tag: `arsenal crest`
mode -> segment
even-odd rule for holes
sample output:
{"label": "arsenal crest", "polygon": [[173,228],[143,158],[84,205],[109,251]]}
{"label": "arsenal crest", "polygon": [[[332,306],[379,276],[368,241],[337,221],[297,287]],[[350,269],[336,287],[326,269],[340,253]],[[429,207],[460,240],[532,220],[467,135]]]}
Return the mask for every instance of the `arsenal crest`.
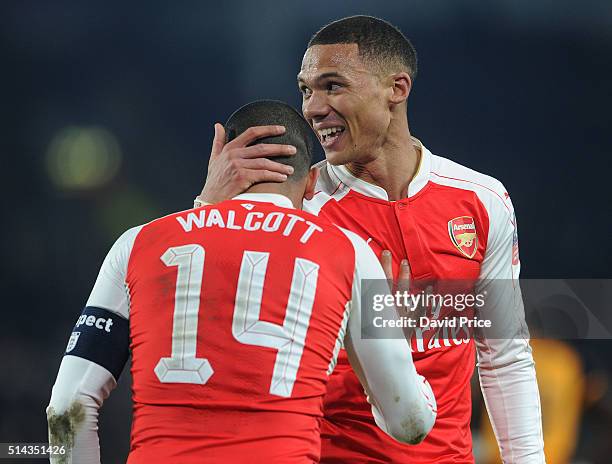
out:
{"label": "arsenal crest", "polygon": [[452,219],[448,223],[448,228],[450,239],[457,249],[466,257],[471,258],[475,255],[478,245],[478,239],[476,231],[475,222],[473,218],[468,216],[463,216]]}

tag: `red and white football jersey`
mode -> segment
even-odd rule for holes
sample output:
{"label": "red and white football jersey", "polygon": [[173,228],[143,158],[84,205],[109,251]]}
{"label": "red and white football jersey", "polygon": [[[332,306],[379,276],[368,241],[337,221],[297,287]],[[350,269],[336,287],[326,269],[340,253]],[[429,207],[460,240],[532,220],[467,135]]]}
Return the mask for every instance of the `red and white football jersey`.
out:
{"label": "red and white football jersey", "polygon": [[[477,332],[475,341],[469,337],[447,337],[441,330],[431,329],[412,340],[413,357],[417,369],[430,383],[437,399],[438,415],[434,428],[420,445],[410,446],[394,441],[377,428],[359,383],[342,351],[328,385],[322,424],[322,463],[473,463],[470,423],[471,408],[470,381],[474,366],[475,343],[478,350],[481,384],[506,462],[544,462],[539,399],[530,347],[522,333],[506,333],[503,340],[489,340]],[[509,196],[500,182],[431,153],[414,138],[422,154],[417,174],[410,183],[407,198],[400,201],[389,201],[385,190],[355,177],[343,166],[320,163],[320,176],[315,197],[305,204],[305,209],[361,236],[378,255],[386,248],[392,252],[395,272],[403,258],[409,259],[413,280],[475,280],[502,279],[517,280],[519,275],[518,247],[514,212]],[[520,320],[524,319],[520,289],[517,284],[510,295],[500,296],[499,311],[513,311]]]}
{"label": "red and white football jersey", "polygon": [[[387,281],[373,251],[358,236],[316,216],[293,208],[289,198],[270,194],[246,194],[219,204],[173,214],[125,232],[109,250],[86,307],[102,308],[129,319],[134,409],[129,463],[310,463],[319,461],[322,400],[346,332],[359,370],[373,394],[371,402],[383,430],[408,441],[429,431],[435,419],[435,400],[426,381],[416,373],[405,339],[360,340],[360,304],[362,282]],[[95,373],[94,379],[75,393],[95,398],[95,405],[88,404],[86,424],[76,435],[73,456],[80,462],[97,462],[97,409],[116,381],[101,365],[67,354],[63,360],[51,400],[51,407],[60,413],[68,408],[75,396],[72,385],[84,377],[83,370]]]}
{"label": "red and white football jersey", "polygon": [[317,462],[319,451],[319,418],[329,370],[332,365],[352,291],[356,252],[347,236],[331,223],[294,209],[288,203],[284,209],[273,204],[238,199],[165,217],[142,227],[133,241],[125,280],[129,288],[134,412],[129,463],[174,462]]}

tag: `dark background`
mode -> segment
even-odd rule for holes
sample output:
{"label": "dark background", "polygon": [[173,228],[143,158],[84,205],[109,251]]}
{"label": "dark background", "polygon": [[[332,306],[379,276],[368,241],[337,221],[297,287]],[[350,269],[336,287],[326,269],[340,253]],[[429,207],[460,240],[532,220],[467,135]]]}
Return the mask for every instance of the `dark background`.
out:
{"label": "dark background", "polygon": [[[322,1],[149,2],[133,3],[58,1],[52,2],[4,2],[0,3],[1,166],[2,204],[2,314],[0,410],[0,442],[46,440],[45,407],[72,324],[85,302],[107,249],[124,229],[189,206],[203,184],[214,123],[225,120],[238,106],[257,98],[281,98],[299,108],[300,98],[295,81],[307,40],[324,23],[352,14],[371,14],[392,21],[411,39],[419,54],[419,73],[409,101],[410,130],[433,152],[499,178],[511,193],[518,217],[523,278],[611,278],[612,216],[609,170],[612,147],[610,120],[612,57],[612,1],[455,0],[450,2],[401,1],[396,2],[356,1],[350,3]],[[606,390],[599,400],[585,408],[576,462],[609,462],[592,451],[611,444],[594,441],[593,435],[610,435],[612,420],[608,383],[612,345],[607,341],[573,343],[582,356],[586,373],[594,369],[603,374]],[[101,435],[105,462],[117,462],[127,452],[129,429],[129,379],[126,375],[102,413]]]}

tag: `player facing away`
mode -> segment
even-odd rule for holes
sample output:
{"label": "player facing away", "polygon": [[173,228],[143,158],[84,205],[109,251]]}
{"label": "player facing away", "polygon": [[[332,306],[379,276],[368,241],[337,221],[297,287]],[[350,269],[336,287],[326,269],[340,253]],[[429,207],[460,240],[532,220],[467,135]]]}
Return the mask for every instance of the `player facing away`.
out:
{"label": "player facing away", "polygon": [[[438,412],[435,427],[421,444],[407,447],[380,432],[344,351],[340,352],[338,364],[329,381],[322,424],[321,462],[361,464],[384,463],[473,463],[470,423],[471,409],[470,382],[477,354],[480,383],[504,463],[544,463],[540,401],[518,279],[520,268],[516,222],[510,197],[501,182],[431,153],[420,141],[411,136],[407,117],[408,99],[418,67],[414,47],[397,28],[379,18],[356,16],[338,20],[322,28],[310,39],[298,77],[304,117],[315,131],[325,151],[326,161],[317,166],[320,174],[314,198],[304,203],[304,209],[360,235],[378,255],[385,249],[392,253],[381,256],[387,275],[396,274],[401,260],[409,260],[412,281],[447,280],[478,281],[477,292],[487,292],[487,308],[496,320],[509,322],[500,338],[478,329],[472,337],[455,336],[435,328],[415,333],[411,346],[417,370],[427,377],[437,398]],[[269,163],[264,170],[244,167],[242,154],[213,143],[207,182],[197,200],[216,202],[234,196],[255,181],[275,181],[283,166]],[[215,141],[222,139],[223,127],[215,125]],[[217,181],[219,173],[234,181],[223,184]],[[435,317],[433,310],[426,316]]]}
{"label": "player facing away", "polygon": [[[282,102],[262,101],[243,106],[225,123],[231,141],[226,145],[251,145],[245,150],[253,155],[273,150],[289,153],[293,145],[297,154],[278,159],[293,172],[284,183],[259,183],[244,194],[218,204],[176,213],[128,230],[116,242],[105,259],[92,292],[70,338],[47,409],[50,442],[69,446],[73,463],[99,463],[100,456],[97,432],[98,409],[115,385],[131,348],[134,409],[129,463],[306,463],[319,462],[322,401],[328,379],[343,341],[352,365],[362,382],[379,426],[395,439],[409,443],[419,443],[435,423],[436,403],[427,381],[416,373],[406,339],[363,340],[360,336],[361,292],[370,279],[385,279],[382,267],[363,239],[301,209],[303,198],[312,198],[318,172],[309,170],[314,142],[309,126],[297,112]],[[283,124],[287,132],[274,128],[275,137],[261,138],[261,124]]]}

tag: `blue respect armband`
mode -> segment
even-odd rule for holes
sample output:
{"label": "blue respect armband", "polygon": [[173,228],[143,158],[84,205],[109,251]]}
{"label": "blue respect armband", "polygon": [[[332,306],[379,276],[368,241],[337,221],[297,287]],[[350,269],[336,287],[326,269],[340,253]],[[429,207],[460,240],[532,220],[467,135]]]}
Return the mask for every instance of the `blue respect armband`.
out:
{"label": "blue respect armband", "polygon": [[85,307],[78,319],[66,347],[65,355],[77,356],[93,362],[105,368],[118,380],[121,373],[129,356],[129,321],[118,314],[99,307]]}

